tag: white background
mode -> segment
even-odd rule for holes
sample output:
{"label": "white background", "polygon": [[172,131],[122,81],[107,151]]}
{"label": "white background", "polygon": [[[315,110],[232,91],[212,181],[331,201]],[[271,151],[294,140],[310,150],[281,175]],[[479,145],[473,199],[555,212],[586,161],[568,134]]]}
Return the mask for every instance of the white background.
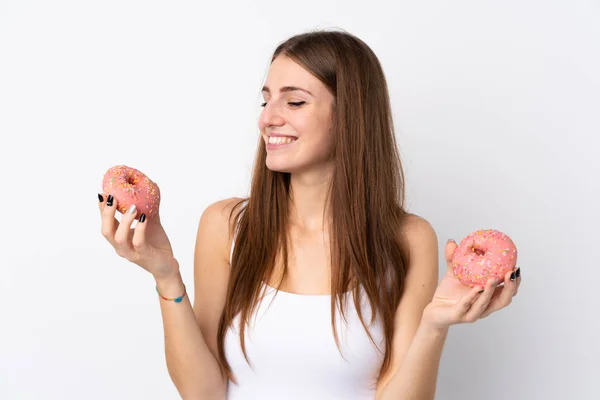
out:
{"label": "white background", "polygon": [[443,353],[437,399],[600,399],[600,347],[598,335],[600,264],[597,251],[600,240],[600,138],[600,4],[593,1],[311,1],[296,2],[104,1],[51,1],[1,0],[0,5],[0,199],[3,214],[0,224],[0,399],[178,399],[166,369],[159,304],[150,275],[117,256],[101,235],[97,196],[105,169],[121,163],[141,169],[160,185],[163,196],[160,212],[189,288],[192,284],[194,238],[202,210],[217,199],[247,195],[256,146],[261,87],[275,46],[291,35],[317,28],[342,28],[364,39],[379,56],[387,76],[407,179],[409,210],[428,218],[438,233],[441,248],[450,236],[458,240],[477,228],[496,228],[510,235],[517,243],[524,282],[512,306],[478,323],[453,327]]}

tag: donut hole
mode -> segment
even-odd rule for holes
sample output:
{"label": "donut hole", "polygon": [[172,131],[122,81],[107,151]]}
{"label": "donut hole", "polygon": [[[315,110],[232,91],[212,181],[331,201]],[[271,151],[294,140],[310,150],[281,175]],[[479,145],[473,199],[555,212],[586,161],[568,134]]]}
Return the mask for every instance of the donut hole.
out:
{"label": "donut hole", "polygon": [[480,247],[476,246],[472,246],[471,249],[477,256],[483,256],[486,254],[486,250]]}

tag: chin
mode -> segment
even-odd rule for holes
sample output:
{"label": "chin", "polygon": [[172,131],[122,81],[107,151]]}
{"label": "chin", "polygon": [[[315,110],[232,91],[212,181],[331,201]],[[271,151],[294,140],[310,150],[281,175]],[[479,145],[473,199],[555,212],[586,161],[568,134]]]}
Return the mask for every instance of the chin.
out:
{"label": "chin", "polygon": [[270,170],[274,172],[289,173],[304,173],[310,171],[318,171],[327,172],[333,166],[331,161],[322,162],[306,163],[292,163],[285,159],[271,159],[267,156],[265,163],[266,167]]}
{"label": "chin", "polygon": [[271,156],[273,155],[267,155],[265,162],[266,167],[270,170],[275,172],[288,173],[294,173],[298,172],[306,167],[306,163],[298,163],[298,160],[292,161],[292,157],[283,157],[279,155]]}
{"label": "chin", "polygon": [[293,172],[294,168],[290,166],[283,163],[280,163],[266,162],[266,167],[270,170],[274,172],[291,173]]}

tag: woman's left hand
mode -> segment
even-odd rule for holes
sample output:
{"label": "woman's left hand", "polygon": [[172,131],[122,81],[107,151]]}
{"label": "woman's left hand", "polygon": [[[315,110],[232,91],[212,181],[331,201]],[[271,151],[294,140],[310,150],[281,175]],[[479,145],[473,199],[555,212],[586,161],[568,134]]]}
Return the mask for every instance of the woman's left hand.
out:
{"label": "woman's left hand", "polygon": [[[488,316],[494,312],[506,307],[511,303],[512,299],[517,293],[521,281],[520,269],[507,273],[504,277],[504,286],[497,286],[502,282],[496,282],[492,279],[488,280],[485,288],[481,286],[470,287],[460,282],[453,272],[452,265],[452,258],[458,244],[451,240],[446,244],[445,253],[445,258],[447,266],[445,275],[438,285],[432,300],[425,308],[423,314],[423,322],[436,329],[446,329],[452,325],[464,323],[471,323]],[[515,277],[511,281],[511,275]]]}

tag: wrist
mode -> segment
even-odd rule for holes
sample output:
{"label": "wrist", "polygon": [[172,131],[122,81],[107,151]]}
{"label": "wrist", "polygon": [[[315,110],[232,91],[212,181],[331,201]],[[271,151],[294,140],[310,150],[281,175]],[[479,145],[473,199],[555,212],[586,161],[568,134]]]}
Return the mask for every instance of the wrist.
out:
{"label": "wrist", "polygon": [[445,335],[449,331],[450,325],[442,325],[431,320],[434,318],[428,318],[431,314],[426,306],[424,311],[419,325],[419,329],[423,331],[424,333],[435,336],[436,335]]}
{"label": "wrist", "polygon": [[421,320],[421,322],[418,329],[427,336],[434,337],[441,337],[446,336],[449,330],[449,326],[440,326],[434,325],[430,323],[425,320]]}
{"label": "wrist", "polygon": [[157,284],[160,282],[166,282],[176,280],[180,277],[180,270],[178,261],[174,257],[169,260],[165,262],[161,267],[156,269],[152,275]]}
{"label": "wrist", "polygon": [[178,297],[184,292],[185,288],[183,280],[179,270],[171,275],[159,278],[155,278],[156,287],[161,295],[165,297],[172,298]]}

